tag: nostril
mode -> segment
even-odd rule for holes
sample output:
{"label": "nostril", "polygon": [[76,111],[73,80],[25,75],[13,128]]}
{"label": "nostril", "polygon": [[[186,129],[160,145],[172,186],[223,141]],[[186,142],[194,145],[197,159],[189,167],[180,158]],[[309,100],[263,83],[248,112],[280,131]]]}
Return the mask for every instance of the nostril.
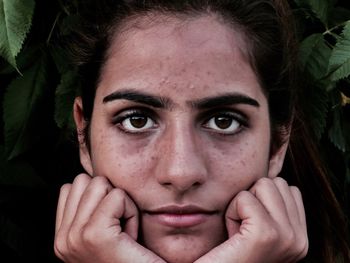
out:
{"label": "nostril", "polygon": [[201,183],[199,182],[195,182],[193,185],[193,187],[197,187],[201,185]]}

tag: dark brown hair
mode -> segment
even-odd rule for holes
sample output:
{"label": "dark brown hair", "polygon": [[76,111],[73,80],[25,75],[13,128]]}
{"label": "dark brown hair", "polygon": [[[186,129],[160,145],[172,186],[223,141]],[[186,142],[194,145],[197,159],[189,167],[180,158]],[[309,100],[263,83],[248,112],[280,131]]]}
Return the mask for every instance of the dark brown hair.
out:
{"label": "dark brown hair", "polygon": [[280,0],[182,0],[177,1],[157,0],[130,0],[118,1],[114,0],[94,1],[88,0],[81,6],[82,24],[77,33],[75,44],[73,48],[81,77],[83,106],[85,120],[89,123],[92,113],[95,93],[112,38],[124,24],[138,17],[156,12],[167,15],[180,15],[184,19],[198,15],[213,14],[219,15],[226,23],[242,33],[246,41],[250,62],[258,77],[268,100],[273,142],[272,148],[280,146],[285,140],[285,131],[291,130],[290,144],[283,169],[280,176],[286,178],[289,183],[299,187],[303,195],[307,218],[310,247],[305,262],[335,262],[337,257],[350,262],[349,250],[346,240],[345,221],[338,203],[334,195],[322,164],[315,144],[307,126],[299,98],[302,91],[298,88],[297,55],[297,48],[291,12],[287,2]]}

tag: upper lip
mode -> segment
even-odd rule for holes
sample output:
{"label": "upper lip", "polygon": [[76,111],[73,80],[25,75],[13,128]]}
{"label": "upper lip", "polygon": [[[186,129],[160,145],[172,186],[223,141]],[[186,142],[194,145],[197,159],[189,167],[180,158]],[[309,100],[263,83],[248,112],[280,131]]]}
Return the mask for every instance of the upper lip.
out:
{"label": "upper lip", "polygon": [[197,214],[201,213],[204,214],[212,214],[217,212],[214,210],[209,210],[196,205],[166,205],[168,206],[163,206],[152,210],[146,211],[147,213],[154,214]]}

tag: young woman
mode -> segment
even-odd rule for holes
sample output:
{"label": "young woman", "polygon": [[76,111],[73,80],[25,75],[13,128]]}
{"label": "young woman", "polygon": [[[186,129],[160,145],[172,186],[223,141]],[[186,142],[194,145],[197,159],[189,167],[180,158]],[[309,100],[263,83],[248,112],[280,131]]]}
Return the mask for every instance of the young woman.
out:
{"label": "young woman", "polygon": [[296,77],[295,44],[287,2],[278,0],[182,1],[114,1],[110,0],[89,7],[96,15],[90,16],[80,33],[79,62],[83,86],[82,95],[75,100],[74,113],[80,145],[80,157],[87,174],[79,174],[72,184],[62,186],[57,210],[55,250],[58,257],[67,262],[296,262],[303,259],[312,262],[335,262],[336,258],[348,260],[349,253],[345,240],[343,219],[304,123],[298,99]]}

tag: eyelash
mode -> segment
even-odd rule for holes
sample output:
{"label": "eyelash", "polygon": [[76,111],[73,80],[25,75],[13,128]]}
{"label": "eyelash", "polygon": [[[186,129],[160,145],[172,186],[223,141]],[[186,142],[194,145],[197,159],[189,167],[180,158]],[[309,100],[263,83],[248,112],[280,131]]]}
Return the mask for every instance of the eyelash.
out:
{"label": "eyelash", "polygon": [[[200,119],[206,119],[204,120],[206,121],[202,122],[202,126],[209,131],[215,134],[222,136],[231,136],[236,135],[242,131],[245,128],[249,127],[248,123],[248,119],[245,114],[242,113],[236,110],[230,109],[215,109],[208,112],[201,114]],[[228,132],[216,130],[209,128],[206,127],[210,121],[214,118],[218,118],[219,117],[229,118],[233,121],[235,121],[238,123],[238,127],[236,131],[232,132]]]}
{"label": "eyelash", "polygon": [[[146,108],[136,108],[123,110],[119,112],[114,116],[112,120],[112,124],[118,127],[119,130],[127,134],[135,135],[140,134],[142,134],[146,132],[149,132],[149,130],[131,131],[125,128],[122,124],[124,121],[128,119],[133,117],[140,116],[151,119],[154,123],[158,126],[155,115],[152,111]],[[156,127],[155,127],[151,129],[158,128]]]}
{"label": "eyelash", "polygon": [[[217,134],[223,136],[232,136],[237,134],[242,131],[242,129],[248,127],[248,119],[245,114],[235,111],[231,109],[215,109],[201,113],[197,121],[203,124],[200,125],[212,133]],[[119,112],[114,116],[112,120],[112,124],[118,127],[119,130],[127,134],[135,135],[147,133],[159,126],[157,120],[156,114],[150,109],[141,107],[141,108],[126,109]],[[219,117],[227,117],[237,122],[239,126],[236,131],[232,132],[233,133],[223,131],[223,132],[206,127],[212,119]],[[156,127],[148,128],[142,131],[142,127],[138,132],[137,130],[131,131],[125,128],[122,124],[127,119],[134,117],[138,117],[140,116],[149,119],[154,122],[155,126]],[[203,119],[205,121],[199,121]]]}

